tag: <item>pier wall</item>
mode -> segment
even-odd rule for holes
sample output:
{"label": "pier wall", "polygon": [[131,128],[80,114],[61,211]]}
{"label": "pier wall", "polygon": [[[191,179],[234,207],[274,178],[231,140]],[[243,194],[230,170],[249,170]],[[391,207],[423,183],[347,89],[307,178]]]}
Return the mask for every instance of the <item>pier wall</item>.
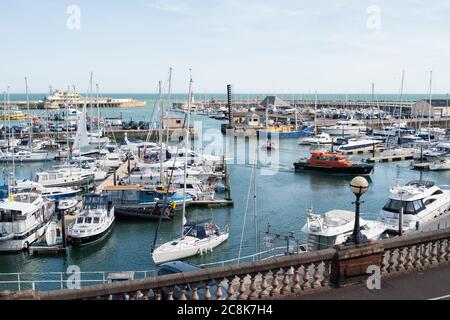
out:
{"label": "pier wall", "polygon": [[[425,269],[450,263],[450,229],[447,225],[445,229],[423,232],[412,232],[404,236],[378,241],[372,241],[366,245],[346,246],[340,245],[333,248],[293,255],[282,256],[260,261],[203,269],[198,271],[85,287],[78,289],[69,289],[46,292],[11,293],[2,297],[8,299],[18,299],[25,298],[59,300],[76,299],[108,299],[113,295],[120,298],[126,293],[133,299],[139,293],[159,299],[199,300],[199,295],[205,299],[252,300],[277,299],[286,299],[331,288],[338,288],[366,281],[371,273],[370,268],[377,267],[382,277],[388,277],[409,272],[419,272]],[[216,287],[212,296],[211,285]],[[189,285],[191,289],[189,294],[186,289]]]}

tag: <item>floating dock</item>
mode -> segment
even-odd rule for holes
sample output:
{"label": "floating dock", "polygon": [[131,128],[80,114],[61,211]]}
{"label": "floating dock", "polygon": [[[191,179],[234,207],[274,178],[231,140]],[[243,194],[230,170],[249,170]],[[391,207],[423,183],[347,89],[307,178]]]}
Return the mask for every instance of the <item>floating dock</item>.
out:
{"label": "floating dock", "polygon": [[190,203],[191,206],[231,206],[234,204],[232,199],[215,199],[213,200],[195,200]]}
{"label": "floating dock", "polygon": [[414,154],[410,153],[412,154],[396,155],[381,156],[373,157],[366,159],[366,162],[371,163],[393,162],[403,161],[412,160],[414,159]]}
{"label": "floating dock", "polygon": [[107,187],[116,185],[118,180],[122,177],[128,176],[131,171],[136,165],[136,161],[134,160],[128,159],[130,160],[125,161],[118,169],[100,184],[96,187],[97,192],[101,192]]}
{"label": "floating dock", "polygon": [[345,155],[352,155],[369,154],[373,154],[377,152],[382,152],[386,150],[384,147],[378,147],[374,150],[372,149],[368,150],[364,150],[346,151],[339,151],[340,154]]}
{"label": "floating dock", "polygon": [[428,162],[420,162],[418,163],[413,163],[412,165],[413,169],[420,170],[428,170],[430,165],[430,163]]}

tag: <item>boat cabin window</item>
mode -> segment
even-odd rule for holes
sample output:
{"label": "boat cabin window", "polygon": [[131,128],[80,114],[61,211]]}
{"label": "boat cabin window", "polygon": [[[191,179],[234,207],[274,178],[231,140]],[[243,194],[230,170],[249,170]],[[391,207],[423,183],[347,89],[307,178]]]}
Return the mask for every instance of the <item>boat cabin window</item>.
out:
{"label": "boat cabin window", "polygon": [[86,217],[85,220],[86,225],[87,224],[92,222],[92,218],[90,217]]}
{"label": "boat cabin window", "polygon": [[58,174],[58,178],[61,179],[63,178],[63,174]]}
{"label": "boat cabin window", "polygon": [[85,220],[81,217],[80,216],[77,220],[77,224],[79,224],[83,223],[83,220]]}
{"label": "boat cabin window", "polygon": [[46,175],[42,175],[40,176],[42,181],[47,181],[48,180],[48,176]]}
{"label": "boat cabin window", "polygon": [[400,210],[403,206],[403,213],[413,215],[417,214],[425,209],[425,205],[424,205],[422,200],[410,201],[406,201],[396,200],[390,199],[387,204],[383,207],[383,210],[394,213],[400,213]]}
{"label": "boat cabin window", "polygon": [[93,223],[98,224],[100,222],[100,218],[98,217],[94,217],[93,219]]}
{"label": "boat cabin window", "polygon": [[435,199],[429,199],[425,201],[425,205],[428,205],[434,202],[435,201],[437,200]]}
{"label": "boat cabin window", "polygon": [[443,191],[442,190],[438,190],[436,191],[431,195],[438,195],[443,194]]}
{"label": "boat cabin window", "polygon": [[51,174],[49,177],[50,180],[56,180],[56,175],[55,174]]}

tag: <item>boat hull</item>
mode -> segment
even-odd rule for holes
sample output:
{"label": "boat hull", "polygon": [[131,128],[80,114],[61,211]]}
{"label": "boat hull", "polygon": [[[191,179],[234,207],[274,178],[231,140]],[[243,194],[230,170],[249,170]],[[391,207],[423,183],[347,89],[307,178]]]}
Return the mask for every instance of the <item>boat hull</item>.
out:
{"label": "boat hull", "polygon": [[354,165],[347,167],[340,167],[322,166],[318,166],[310,165],[307,163],[299,162],[294,163],[295,171],[302,172],[306,171],[309,172],[317,172],[337,174],[356,175],[370,175],[374,169],[374,165],[368,165],[364,164]]}
{"label": "boat hull", "polygon": [[182,259],[186,258],[209,251],[218,246],[228,239],[228,232],[213,239],[203,239],[194,243],[196,244],[187,246],[174,248],[170,250],[163,250],[161,251],[157,249],[153,252],[152,257],[156,265],[168,262]]}
{"label": "boat hull", "polygon": [[96,243],[96,242],[100,241],[106,237],[112,230],[114,224],[114,220],[105,230],[100,233],[92,235],[80,237],[71,235],[70,237],[70,241],[73,246],[83,246]]}

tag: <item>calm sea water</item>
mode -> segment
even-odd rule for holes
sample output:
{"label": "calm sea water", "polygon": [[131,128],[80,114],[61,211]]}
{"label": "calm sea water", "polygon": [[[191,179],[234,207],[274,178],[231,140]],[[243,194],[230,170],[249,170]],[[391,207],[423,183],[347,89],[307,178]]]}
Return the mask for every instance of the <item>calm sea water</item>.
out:
{"label": "calm sea water", "polygon": [[[261,169],[257,169],[257,218],[253,216],[252,198],[249,204],[247,218],[244,222],[252,165],[230,161],[229,168],[231,179],[231,192],[234,203],[234,207],[206,208],[187,208],[188,219],[199,219],[211,218],[221,226],[230,223],[230,236],[228,241],[206,256],[188,259],[194,263],[204,263],[234,258],[238,256],[242,230],[245,223],[242,255],[255,253],[255,232],[254,221],[256,220],[260,231],[265,231],[269,222],[272,231],[282,234],[294,232],[299,239],[303,236],[300,231],[306,219],[306,210],[310,208],[322,213],[334,209],[352,209],[354,197],[348,186],[351,177],[334,176],[330,175],[294,173],[292,164],[297,158],[309,155],[310,147],[299,146],[296,139],[279,140],[279,163],[263,175]],[[102,242],[82,248],[70,248],[64,256],[29,256],[25,253],[0,255],[0,272],[28,272],[65,271],[69,265],[78,265],[82,271],[106,271],[149,270],[156,269],[149,254],[157,223],[148,221],[117,219],[112,234]],[[421,178],[435,181],[439,185],[447,185],[450,181],[450,172],[435,173],[431,172],[420,173],[409,169],[407,162],[378,164],[370,180],[370,190],[364,197],[363,216],[376,219],[379,211],[387,200],[388,188],[400,180],[404,182]],[[163,243],[179,235],[181,228],[181,214],[172,221],[163,223],[160,230],[158,242]],[[149,117],[153,108],[150,104],[145,108],[113,110],[102,110],[103,114],[114,116],[121,112],[124,116],[139,120]],[[205,147],[228,145],[234,146],[239,154],[252,153],[251,148],[244,140],[233,141],[221,136],[213,142],[202,141]],[[52,163],[18,165],[16,169],[16,178],[33,178],[35,173],[42,168],[49,167]],[[194,116],[193,121],[201,121],[204,130],[220,128],[220,122],[206,117]],[[0,176],[3,182],[3,171]],[[142,97],[135,94],[136,99]],[[146,100],[153,101],[147,96]],[[352,159],[359,160],[360,156]]]}

